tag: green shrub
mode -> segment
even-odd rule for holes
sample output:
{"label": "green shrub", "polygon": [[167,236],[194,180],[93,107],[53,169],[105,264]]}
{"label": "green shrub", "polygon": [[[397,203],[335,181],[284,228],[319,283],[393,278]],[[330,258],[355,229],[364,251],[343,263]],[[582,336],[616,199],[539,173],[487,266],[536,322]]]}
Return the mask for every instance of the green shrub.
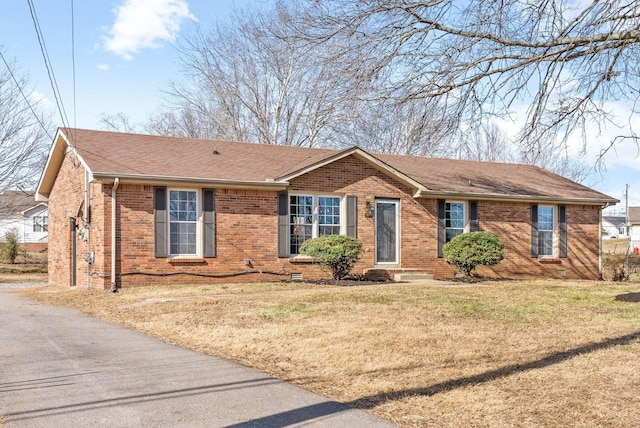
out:
{"label": "green shrub", "polygon": [[311,256],[317,259],[317,263],[324,268],[330,268],[333,278],[337,280],[342,279],[348,276],[362,252],[362,243],[357,239],[352,237],[340,235],[330,235],[306,240],[300,247],[300,253]]}
{"label": "green shrub", "polygon": [[443,247],[443,255],[449,262],[457,266],[467,277],[471,276],[472,271],[476,266],[483,265],[489,266],[498,264],[504,258],[503,245],[499,238],[494,234],[487,232],[474,232],[461,234],[455,237]]}
{"label": "green shrub", "polygon": [[0,243],[0,252],[4,260],[12,264],[14,263],[19,253],[19,233],[16,229],[11,229],[5,233],[2,243]]}

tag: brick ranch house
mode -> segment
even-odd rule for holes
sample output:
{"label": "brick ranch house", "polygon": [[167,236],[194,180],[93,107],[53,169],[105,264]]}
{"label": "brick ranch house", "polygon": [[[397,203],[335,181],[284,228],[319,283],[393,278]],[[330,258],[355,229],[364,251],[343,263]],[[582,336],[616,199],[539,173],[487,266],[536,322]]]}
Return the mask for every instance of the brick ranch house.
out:
{"label": "brick ranch house", "polygon": [[289,279],[292,275],[306,279],[330,276],[297,252],[304,239],[327,234],[347,234],[361,239],[365,250],[354,271],[369,277],[384,278],[403,272],[423,272],[438,278],[451,278],[456,272],[442,257],[442,246],[455,235],[479,229],[497,234],[505,245],[505,260],[495,267],[479,269],[480,274],[493,277],[599,279],[601,270],[601,208],[620,201],[535,166],[406,156],[371,154],[357,147],[342,150],[320,149],[141,135],[62,128],[56,134],[37,191],[38,200],[49,202],[49,283],[60,285],[104,288],[159,284]]}

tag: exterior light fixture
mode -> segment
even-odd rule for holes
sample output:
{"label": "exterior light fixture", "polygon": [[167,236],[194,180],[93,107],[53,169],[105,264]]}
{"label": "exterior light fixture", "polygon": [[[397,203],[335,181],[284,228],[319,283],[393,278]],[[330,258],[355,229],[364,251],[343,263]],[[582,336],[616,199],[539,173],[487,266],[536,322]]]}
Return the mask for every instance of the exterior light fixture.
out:
{"label": "exterior light fixture", "polygon": [[366,201],[366,205],[365,216],[367,218],[373,218],[374,216],[374,208],[371,202],[370,201]]}

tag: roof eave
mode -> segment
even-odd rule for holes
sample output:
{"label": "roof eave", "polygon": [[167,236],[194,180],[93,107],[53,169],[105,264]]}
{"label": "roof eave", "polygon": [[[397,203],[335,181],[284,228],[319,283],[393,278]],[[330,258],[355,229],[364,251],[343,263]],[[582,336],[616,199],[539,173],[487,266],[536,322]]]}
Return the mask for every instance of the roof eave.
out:
{"label": "roof eave", "polygon": [[592,205],[613,206],[621,201],[611,198],[597,198],[555,197],[536,195],[516,195],[490,194],[466,192],[429,191],[420,191],[414,196],[417,198],[451,198],[472,199],[498,201],[514,201],[541,202],[556,203],[577,204]]}
{"label": "roof eave", "polygon": [[93,177],[95,180],[108,183],[112,183],[117,177],[121,184],[172,185],[180,186],[191,185],[196,185],[200,187],[239,189],[272,190],[276,191],[286,189],[289,183],[285,181],[250,181],[186,177],[170,176],[162,176],[135,174],[101,173],[94,172]]}
{"label": "roof eave", "polygon": [[57,172],[61,165],[66,151],[66,139],[60,128],[58,129],[51,145],[44,168],[43,169],[36,189],[35,200],[40,202],[44,202],[48,201],[48,197],[53,186]]}
{"label": "roof eave", "polygon": [[47,207],[47,205],[45,202],[41,202],[28,208],[20,212],[20,214],[24,216],[27,212],[31,211],[39,207]]}

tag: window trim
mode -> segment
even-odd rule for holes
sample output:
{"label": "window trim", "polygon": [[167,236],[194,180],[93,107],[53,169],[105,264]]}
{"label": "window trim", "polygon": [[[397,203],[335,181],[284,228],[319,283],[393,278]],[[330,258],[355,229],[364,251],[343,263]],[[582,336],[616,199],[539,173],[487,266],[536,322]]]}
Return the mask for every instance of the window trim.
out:
{"label": "window trim", "polygon": [[[166,243],[166,257],[171,259],[190,258],[201,258],[203,254],[203,245],[202,241],[203,237],[202,233],[203,223],[202,189],[174,187],[166,187],[166,232],[167,236]],[[185,191],[195,193],[196,197],[196,249],[195,253],[171,253],[171,221],[170,217],[171,213],[170,200],[171,200],[170,195],[172,191]]]}
{"label": "window trim", "polygon": [[446,231],[449,229],[460,229],[458,228],[446,228],[446,222],[447,219],[446,214],[447,213],[446,206],[448,204],[462,204],[463,212],[463,222],[464,222],[461,234],[468,233],[470,230],[469,201],[453,200],[445,200],[445,210],[444,215],[445,227],[444,225],[445,233],[445,244],[451,240],[447,241],[446,236]]}
{"label": "window trim", "polygon": [[[34,215],[32,218],[32,232],[35,233],[44,233],[48,232],[48,215],[44,215],[38,214],[40,215]],[[40,221],[36,221],[38,218]]]}
{"label": "window trim", "polygon": [[[568,235],[567,220],[567,206],[563,204],[541,204],[533,203],[531,206],[531,257],[539,259],[567,258],[568,245],[567,244]],[[552,246],[553,251],[551,255],[543,255],[539,254],[539,219],[538,212],[540,207],[551,207],[553,215],[553,231],[552,235],[553,239]]]}
{"label": "window trim", "polygon": [[[464,214],[464,223],[463,234],[478,231],[480,230],[479,215],[479,202],[475,199],[464,200],[456,199],[437,199],[436,202],[437,231],[436,235],[437,241],[437,258],[443,258],[444,256],[442,250],[443,246],[448,242],[446,239],[446,203],[459,203],[463,204]],[[474,218],[472,218],[472,209],[474,214]]]}
{"label": "window trim", "polygon": [[311,225],[312,231],[310,239],[319,237],[319,231],[320,227],[319,218],[319,198],[323,197],[339,199],[340,207],[340,222],[339,235],[346,235],[347,229],[347,196],[343,194],[339,194],[311,192],[299,192],[287,192],[287,202],[286,206],[287,212],[287,243],[288,253],[290,257],[302,256],[299,254],[291,252],[291,197],[312,197],[312,221]]}
{"label": "window trim", "polygon": [[[558,232],[559,231],[558,224],[557,205],[543,205],[541,204],[537,206],[538,213],[537,222],[537,230],[538,238],[537,236],[538,248],[538,258],[557,258],[559,254],[559,250],[558,243],[559,245]],[[551,254],[540,254],[540,232],[547,232],[551,231],[552,240],[551,247],[552,249]],[[540,230],[540,208],[551,208],[552,218],[552,230],[546,229]]]}

